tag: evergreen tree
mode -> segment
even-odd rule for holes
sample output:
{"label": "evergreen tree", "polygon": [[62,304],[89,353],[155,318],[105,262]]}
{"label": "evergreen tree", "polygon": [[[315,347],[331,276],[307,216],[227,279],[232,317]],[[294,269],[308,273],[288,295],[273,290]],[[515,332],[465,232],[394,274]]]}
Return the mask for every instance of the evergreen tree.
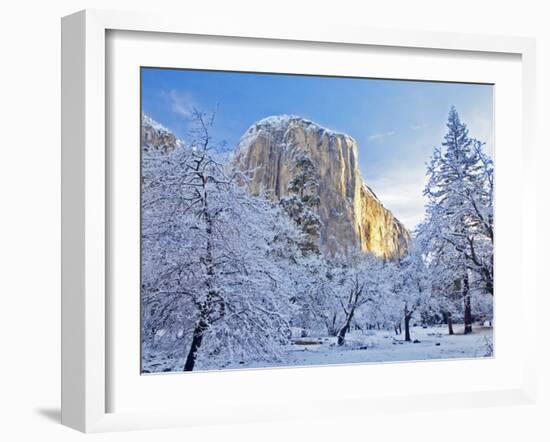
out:
{"label": "evergreen tree", "polygon": [[311,159],[306,154],[300,154],[295,160],[293,175],[287,186],[289,196],[281,199],[281,204],[288,214],[294,220],[304,233],[305,237],[301,244],[301,249],[306,253],[310,252],[319,253],[319,245],[321,221],[316,211],[320,203],[319,194],[319,190],[318,173]]}
{"label": "evergreen tree", "polygon": [[424,193],[428,197],[427,218],[420,230],[425,239],[427,250],[433,263],[444,264],[452,270],[445,273],[452,275],[453,281],[448,281],[448,285],[455,284],[460,286],[464,317],[465,334],[472,331],[471,297],[474,289],[481,289],[492,294],[493,288],[493,268],[492,163],[483,152],[481,142],[470,137],[467,127],[461,120],[456,110],[453,106],[449,113],[447,125],[448,130],[440,148],[435,148],[427,170],[428,180]]}

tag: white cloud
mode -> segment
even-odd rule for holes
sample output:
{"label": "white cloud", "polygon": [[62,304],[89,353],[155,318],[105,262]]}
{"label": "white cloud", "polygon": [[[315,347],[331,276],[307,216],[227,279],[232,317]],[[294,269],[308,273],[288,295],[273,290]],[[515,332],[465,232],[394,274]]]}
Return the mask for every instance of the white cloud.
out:
{"label": "white cloud", "polygon": [[426,122],[425,124],[415,125],[410,125],[409,128],[414,131],[417,131],[428,127],[428,125]]}
{"label": "white cloud", "polygon": [[403,165],[396,167],[391,167],[383,168],[385,172],[373,177],[365,177],[365,180],[377,195],[384,206],[388,209],[410,230],[423,220],[424,214],[425,200],[423,194],[426,179],[425,174],[425,167],[422,163],[415,168]]}
{"label": "white cloud", "polygon": [[377,141],[381,142],[388,137],[395,135],[396,132],[394,131],[387,131],[389,132],[378,133],[372,134],[367,137],[369,141]]}
{"label": "white cloud", "polygon": [[175,113],[181,116],[185,119],[189,119],[191,117],[195,107],[191,94],[183,91],[178,91],[173,89],[168,92],[162,92],[162,94],[169,102],[171,110]]}

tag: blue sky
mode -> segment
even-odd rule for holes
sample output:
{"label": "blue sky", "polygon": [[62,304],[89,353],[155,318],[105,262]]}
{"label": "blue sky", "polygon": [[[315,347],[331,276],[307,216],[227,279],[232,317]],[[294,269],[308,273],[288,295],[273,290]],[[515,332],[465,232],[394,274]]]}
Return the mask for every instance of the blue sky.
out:
{"label": "blue sky", "polygon": [[153,119],[170,129],[184,141],[188,135],[190,113],[194,107],[209,112],[219,106],[214,134],[218,140],[225,140],[230,148],[235,146],[243,133],[256,121],[271,115],[290,114],[302,116],[330,129],[349,134],[358,141],[359,165],[364,180],[377,194],[383,203],[410,229],[422,219],[424,201],[422,194],[425,178],[425,164],[429,159],[434,146],[439,145],[446,130],[445,125],[449,108],[454,105],[473,136],[487,143],[487,149],[492,156],[493,142],[493,87],[489,85],[327,77],[218,72],[189,70],[142,68],[142,110]]}

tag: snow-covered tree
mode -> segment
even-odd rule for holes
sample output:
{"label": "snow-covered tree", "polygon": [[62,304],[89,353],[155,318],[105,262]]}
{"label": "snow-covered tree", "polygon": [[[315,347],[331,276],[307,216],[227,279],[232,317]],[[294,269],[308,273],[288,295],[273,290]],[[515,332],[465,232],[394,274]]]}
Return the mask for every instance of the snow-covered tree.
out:
{"label": "snow-covered tree", "polygon": [[454,334],[453,322],[464,319],[464,302],[461,287],[461,279],[456,275],[463,275],[465,267],[463,256],[448,242],[441,236],[438,226],[426,221],[420,224],[414,233],[416,248],[423,254],[426,271],[430,277],[430,286],[431,298],[430,303],[432,311],[438,312],[443,322],[447,323],[449,334]]}
{"label": "snow-covered tree", "polygon": [[453,106],[449,113],[447,125],[448,130],[441,147],[435,148],[427,170],[428,180],[424,193],[428,199],[426,210],[426,220],[420,228],[427,248],[425,252],[432,264],[449,265],[452,269],[453,280],[447,283],[459,284],[463,303],[465,334],[472,331],[471,297],[474,289],[482,289],[492,294],[493,290],[493,168],[491,160],[484,154],[482,143],[470,137],[467,127],[460,119],[456,110]]}
{"label": "snow-covered tree", "polygon": [[315,260],[316,264],[313,269],[316,274],[314,289],[309,291],[309,304],[312,308],[312,312],[317,324],[324,332],[330,336],[337,336],[339,330],[342,322],[342,309],[339,300],[339,295],[343,282],[343,261],[339,258],[333,257],[329,258],[322,255],[313,255],[319,257]]}
{"label": "snow-covered tree", "polygon": [[346,336],[354,322],[364,323],[369,312],[375,309],[381,298],[380,284],[381,270],[384,265],[383,261],[371,254],[359,252],[340,259],[334,273],[332,293],[340,310],[336,318],[338,325],[336,329],[337,342],[338,346],[344,345]]}
{"label": "snow-covered tree", "polygon": [[144,344],[153,350],[161,348],[182,355],[183,371],[193,370],[196,364],[222,366],[228,363],[281,357],[280,349],[290,335],[290,302],[294,289],[293,281],[289,280],[286,268],[295,248],[288,238],[299,235],[278,206],[266,200],[254,197],[238,184],[238,179],[217,160],[210,132],[214,119],[210,116],[195,110],[196,127],[189,143],[169,154],[154,152],[144,154],[143,162],[142,235],[143,276],[142,285]]}
{"label": "snow-covered tree", "polygon": [[393,272],[392,305],[398,307],[396,312],[401,312],[400,318],[404,325],[405,337],[405,341],[411,341],[410,323],[413,318],[420,318],[422,313],[428,311],[431,307],[431,279],[422,254],[417,244],[412,243],[410,247],[409,254],[401,259],[389,264]]}

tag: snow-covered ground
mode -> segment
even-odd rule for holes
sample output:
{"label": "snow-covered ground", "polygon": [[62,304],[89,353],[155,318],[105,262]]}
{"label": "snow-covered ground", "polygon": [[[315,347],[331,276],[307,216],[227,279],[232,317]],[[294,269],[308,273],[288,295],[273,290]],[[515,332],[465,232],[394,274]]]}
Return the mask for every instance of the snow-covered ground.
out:
{"label": "snow-covered ground", "polygon": [[[413,342],[404,342],[404,333],[399,335],[387,330],[372,330],[365,333],[360,331],[349,333],[344,346],[337,347],[335,337],[316,337],[296,338],[287,353],[283,360],[274,362],[253,362],[237,363],[223,367],[223,369],[235,369],[286,366],[297,366],[386,362],[462,358],[474,358],[490,356],[489,343],[492,347],[493,337],[493,331],[492,327],[475,326],[473,334],[463,335],[463,326],[455,325],[454,329],[455,335],[448,335],[446,326],[434,326],[426,328],[419,327],[411,327],[411,338]],[[180,361],[176,362],[174,367],[169,366],[175,362],[165,359],[154,367],[146,363],[144,368],[157,372],[163,371],[163,367],[172,368],[168,371],[179,371]]]}
{"label": "snow-covered ground", "polygon": [[[342,347],[337,347],[335,337],[309,338],[296,339],[294,344],[289,351],[285,362],[269,364],[271,366],[294,366],[336,364],[367,363],[381,362],[460,358],[487,357],[487,342],[492,342],[492,327],[474,327],[474,333],[467,335],[462,334],[463,327],[455,326],[455,335],[448,335],[446,325],[426,328],[413,327],[411,331],[411,340],[420,342],[404,342],[404,333],[397,336],[392,332],[386,330],[382,331],[370,331],[365,334],[361,332],[352,333],[346,337],[346,344]],[[241,364],[239,368],[266,366],[263,364]]]}

